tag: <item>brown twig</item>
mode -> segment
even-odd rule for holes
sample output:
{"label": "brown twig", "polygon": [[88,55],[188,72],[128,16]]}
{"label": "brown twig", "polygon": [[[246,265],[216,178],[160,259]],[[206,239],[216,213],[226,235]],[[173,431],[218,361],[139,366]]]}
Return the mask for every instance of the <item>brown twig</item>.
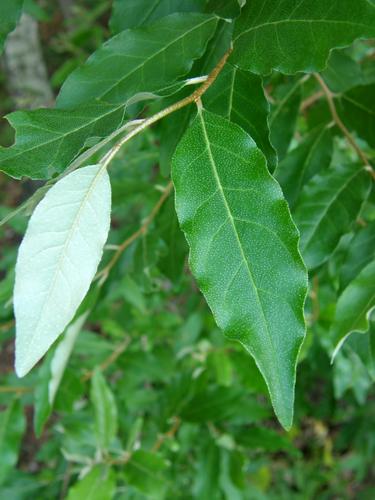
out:
{"label": "brown twig", "polygon": [[[127,336],[122,343],[120,343],[112,353],[100,364],[99,368],[103,371],[105,370],[118,359],[121,354],[126,350],[129,345],[131,341],[131,338]],[[92,378],[94,372],[93,371],[89,371],[83,375],[81,380],[86,381]]]}
{"label": "brown twig", "polygon": [[318,82],[322,89],[325,95],[332,117],[334,121],[341,131],[346,138],[348,142],[356,152],[359,157],[365,166],[366,169],[372,176],[375,180],[375,173],[367,157],[363,151],[359,147],[356,143],[349,131],[344,124],[338,114],[336,108],[334,101],[334,94],[330,90],[323,79],[318,73],[314,73],[314,76]]}
{"label": "brown twig", "polygon": [[324,90],[322,90],[315,93],[304,100],[302,102],[300,106],[300,109],[301,113],[305,112],[306,110],[318,101],[325,95],[323,91]]}
{"label": "brown twig", "polygon": [[159,435],[155,443],[152,448],[152,452],[157,452],[160,448],[164,442],[165,440],[173,438],[178,430],[181,424],[181,419],[177,416],[176,416],[172,418],[172,422],[173,422],[171,427],[166,433]]}
{"label": "brown twig", "polygon": [[27,393],[32,391],[32,389],[28,387],[24,387],[18,386],[20,387],[4,386],[0,386],[0,393],[13,393],[20,394]]}
{"label": "brown twig", "polygon": [[107,265],[97,274],[96,279],[100,278],[100,283],[103,283],[107,278],[111,270],[117,262],[123,252],[136,240],[140,237],[146,234],[149,226],[156,216],[160,210],[166,200],[169,196],[173,189],[173,185],[170,181],[164,190],[162,195],[148,216],[138,230],[136,231],[123,242],[117,249],[115,253]]}

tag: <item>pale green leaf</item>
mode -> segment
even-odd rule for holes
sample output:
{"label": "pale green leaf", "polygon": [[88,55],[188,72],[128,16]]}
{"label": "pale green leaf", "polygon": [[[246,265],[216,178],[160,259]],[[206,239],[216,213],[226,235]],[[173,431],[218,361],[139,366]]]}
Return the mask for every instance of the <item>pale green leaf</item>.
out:
{"label": "pale green leaf", "polygon": [[274,170],[277,162],[276,152],[270,142],[270,133],[268,124],[269,106],[267,99],[265,97],[261,78],[249,72],[237,68],[227,63],[212,86],[204,96],[203,101],[206,109],[220,115],[241,126],[255,141],[266,157],[271,170]]}
{"label": "pale green leaf", "polygon": [[26,420],[23,411],[22,403],[17,399],[12,401],[5,411],[0,412],[0,485],[2,484],[11,470],[16,464],[18,457],[19,449],[21,444],[21,440],[26,428]]}
{"label": "pale green leaf", "polygon": [[13,31],[20,16],[22,10],[23,0],[0,0],[0,55],[3,49],[4,42],[9,32]]}
{"label": "pale green leaf", "polygon": [[331,0],[327,6],[327,0],[252,0],[247,3],[240,17],[236,22],[234,36],[234,50],[232,58],[233,62],[243,68],[261,74],[269,74],[273,69],[290,75],[300,71],[308,72],[320,71],[325,67],[330,49],[350,45],[356,38],[370,38],[375,36],[375,7],[366,0]]}
{"label": "pale green leaf", "polygon": [[24,376],[43,356],[73,318],[77,309],[87,292],[101,258],[104,244],[107,238],[110,223],[111,193],[108,174],[99,164],[77,170],[65,177],[53,186],[35,209],[20,247],[16,267],[16,277],[14,295],[14,304],[16,320],[16,371],[19,376]]}
{"label": "pale green leaf", "polygon": [[332,327],[330,336],[335,347],[333,357],[336,355],[345,340],[350,333],[355,331],[360,332],[367,332],[369,328],[369,318],[371,313],[375,306],[375,260],[365,267],[353,281],[345,288],[337,303],[334,323]]}
{"label": "pale green leaf", "polygon": [[275,177],[280,184],[290,207],[294,206],[305,183],[321,170],[329,167],[332,155],[333,145],[331,132],[327,126],[319,127],[308,134],[301,143],[286,156],[278,165],[274,173]]}
{"label": "pale green leaf", "polygon": [[185,233],[190,247],[190,266],[218,324],[229,338],[240,341],[255,359],[268,385],[275,411],[281,423],[288,429],[292,424],[296,360],[305,332],[303,307],[307,284],[306,271],[298,250],[298,234],[279,186],[267,170],[265,158],[250,137],[239,126],[208,112],[200,112],[176,150],[172,167],[172,171],[176,192],[176,208],[181,226]]}
{"label": "pale green leaf", "polygon": [[93,468],[87,475],[72,486],[68,491],[67,500],[113,500],[116,489],[116,480],[114,472],[111,470],[106,470],[106,468],[98,465]]}
{"label": "pale green leaf", "polygon": [[358,215],[362,205],[368,195],[370,186],[370,176],[364,169],[357,165],[332,165],[329,169],[313,177],[304,188],[294,213],[294,219],[301,233],[300,247],[306,263],[310,269],[315,268],[326,261],[336,247],[342,235],[349,231],[352,224]]}
{"label": "pale green leaf", "polygon": [[118,423],[117,420],[117,410],[115,398],[100,370],[96,367],[91,383],[90,399],[94,407],[95,415],[95,431],[98,445],[101,450],[106,450],[116,436]]}

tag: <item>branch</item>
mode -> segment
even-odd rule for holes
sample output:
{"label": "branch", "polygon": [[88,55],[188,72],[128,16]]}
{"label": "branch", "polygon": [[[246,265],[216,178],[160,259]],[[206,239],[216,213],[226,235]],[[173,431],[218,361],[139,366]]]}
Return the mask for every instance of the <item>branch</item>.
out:
{"label": "branch", "polygon": [[[100,370],[104,371],[105,370],[118,359],[119,356],[126,350],[129,345],[131,341],[131,338],[127,336],[122,343],[119,344],[116,348],[99,366]],[[93,371],[89,371],[82,376],[82,381],[86,381],[92,378],[94,372]]]}
{"label": "branch", "polygon": [[359,157],[371,175],[375,180],[375,173],[367,157],[363,151],[359,147],[356,143],[349,131],[344,124],[338,114],[335,106],[334,99],[334,94],[330,90],[323,79],[318,73],[314,73],[314,76],[318,82],[322,89],[326,98],[332,117],[334,121],[341,131],[346,138],[348,142],[356,152]]}
{"label": "branch", "polygon": [[117,249],[115,253],[112,258],[106,266],[97,274],[96,279],[100,278],[99,284],[100,282],[101,286],[106,280],[110,272],[115,265],[119,259],[121,255],[130,245],[140,237],[146,234],[149,226],[156,216],[160,210],[166,200],[169,196],[173,189],[173,185],[172,182],[169,182],[158,201],[139,229],[126,239]]}

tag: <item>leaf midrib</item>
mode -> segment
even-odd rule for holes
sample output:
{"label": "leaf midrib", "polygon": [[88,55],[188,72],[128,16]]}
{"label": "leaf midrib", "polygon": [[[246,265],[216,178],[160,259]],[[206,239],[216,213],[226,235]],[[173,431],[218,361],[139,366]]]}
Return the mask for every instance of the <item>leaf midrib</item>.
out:
{"label": "leaf midrib", "polygon": [[[208,135],[205,123],[201,109],[198,114],[201,122],[203,132],[212,172],[214,176],[217,187],[220,193],[226,210],[228,215],[228,219],[230,220],[242,258],[247,270],[249,277],[255,292],[257,301],[262,315],[269,342],[276,360],[276,351],[263,307],[250,267],[243,249],[235,223],[220,180],[211,148],[211,144]],[[277,383],[279,387],[279,394],[285,403],[284,393],[281,389],[279,365],[276,369],[277,375]]]}

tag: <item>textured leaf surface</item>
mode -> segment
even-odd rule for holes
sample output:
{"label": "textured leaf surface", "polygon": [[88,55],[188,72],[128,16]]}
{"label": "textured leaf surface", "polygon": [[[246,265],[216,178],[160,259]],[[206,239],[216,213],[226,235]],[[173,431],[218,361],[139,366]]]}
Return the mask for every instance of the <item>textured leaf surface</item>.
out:
{"label": "textured leaf surface", "polygon": [[205,95],[203,101],[206,109],[220,115],[241,126],[255,141],[266,157],[272,171],[275,167],[277,162],[276,153],[270,142],[270,133],[268,125],[269,105],[264,93],[261,78],[251,73],[237,68],[227,63],[213,85]]}
{"label": "textured leaf surface", "polygon": [[333,147],[330,129],[326,127],[319,127],[308,135],[297,148],[293,149],[278,165],[274,173],[275,177],[280,184],[290,207],[294,206],[305,183],[321,170],[328,168],[331,160]]}
{"label": "textured leaf surface", "polygon": [[73,318],[77,309],[87,292],[101,258],[103,247],[107,238],[110,222],[111,194],[108,174],[98,164],[80,169],[66,176],[51,188],[35,210],[31,218],[24,238],[20,247],[16,267],[16,278],[14,296],[14,304],[16,320],[16,371],[19,376],[24,376],[45,353]]}
{"label": "textured leaf surface", "polygon": [[101,450],[106,450],[117,433],[117,409],[114,397],[101,371],[97,368],[94,373],[92,380],[90,397],[94,407],[95,413],[95,430],[98,444]]}
{"label": "textured leaf surface", "polygon": [[0,486],[7,477],[7,476],[16,463],[18,458],[19,448],[21,444],[21,440],[26,428],[26,420],[23,412],[23,408],[19,400],[13,400],[5,411],[0,412]]}
{"label": "textured leaf surface", "polygon": [[195,13],[174,14],[159,20],[148,26],[122,32],[111,39],[95,52],[82,67],[74,71],[65,82],[57,99],[57,107],[64,108],[71,108],[94,99],[98,99],[113,104],[119,104],[138,94],[154,92],[171,84],[179,77],[184,75],[190,70],[193,60],[201,55],[209,39],[213,36],[218,20],[213,16]]}
{"label": "textured leaf surface", "polygon": [[199,0],[114,0],[113,11],[110,22],[112,32],[117,33],[126,29],[148,24],[153,21],[177,12],[182,12],[203,11],[205,1]]}
{"label": "textured leaf surface", "polygon": [[255,359],[267,382],[276,414],[283,425],[288,429],[292,423],[296,358],[305,333],[303,307],[306,290],[306,271],[298,251],[298,235],[280,188],[268,172],[265,159],[251,138],[239,126],[208,112],[200,112],[178,147],[172,164],[172,173],[176,191],[176,208],[181,226],[185,233],[190,247],[190,263],[193,273],[213,312],[218,324],[229,338],[240,341]]}
{"label": "textured leaf surface", "polygon": [[343,292],[337,303],[335,320],[332,328],[331,337],[335,346],[334,357],[344,341],[350,333],[355,331],[362,332],[367,332],[369,328],[369,317],[375,306],[375,261],[371,261],[347,287]]}
{"label": "textured leaf surface", "polygon": [[233,62],[243,68],[256,73],[267,74],[274,69],[290,75],[299,71],[309,72],[322,70],[325,66],[330,49],[349,45],[357,38],[370,38],[375,36],[375,7],[366,0],[331,0],[328,5],[326,0],[252,0],[247,3],[235,25]]}
{"label": "textured leaf surface", "polygon": [[369,191],[370,183],[369,174],[362,168],[356,165],[339,166],[335,165],[323,173],[316,176],[305,186],[298,204],[294,213],[294,219],[301,233],[300,247],[305,261],[309,268],[314,268],[326,261],[337,245],[342,235],[349,231],[351,225],[355,220]]}
{"label": "textured leaf surface", "polygon": [[368,142],[369,145],[375,148],[375,101],[374,97],[375,93],[375,84],[364,86],[359,86],[343,94],[340,100],[340,113],[346,125],[348,125],[351,129],[356,131],[359,136]]}
{"label": "textured leaf surface", "polygon": [[2,51],[5,39],[9,32],[13,31],[20,16],[23,4],[23,0],[0,0],[0,55]]}

